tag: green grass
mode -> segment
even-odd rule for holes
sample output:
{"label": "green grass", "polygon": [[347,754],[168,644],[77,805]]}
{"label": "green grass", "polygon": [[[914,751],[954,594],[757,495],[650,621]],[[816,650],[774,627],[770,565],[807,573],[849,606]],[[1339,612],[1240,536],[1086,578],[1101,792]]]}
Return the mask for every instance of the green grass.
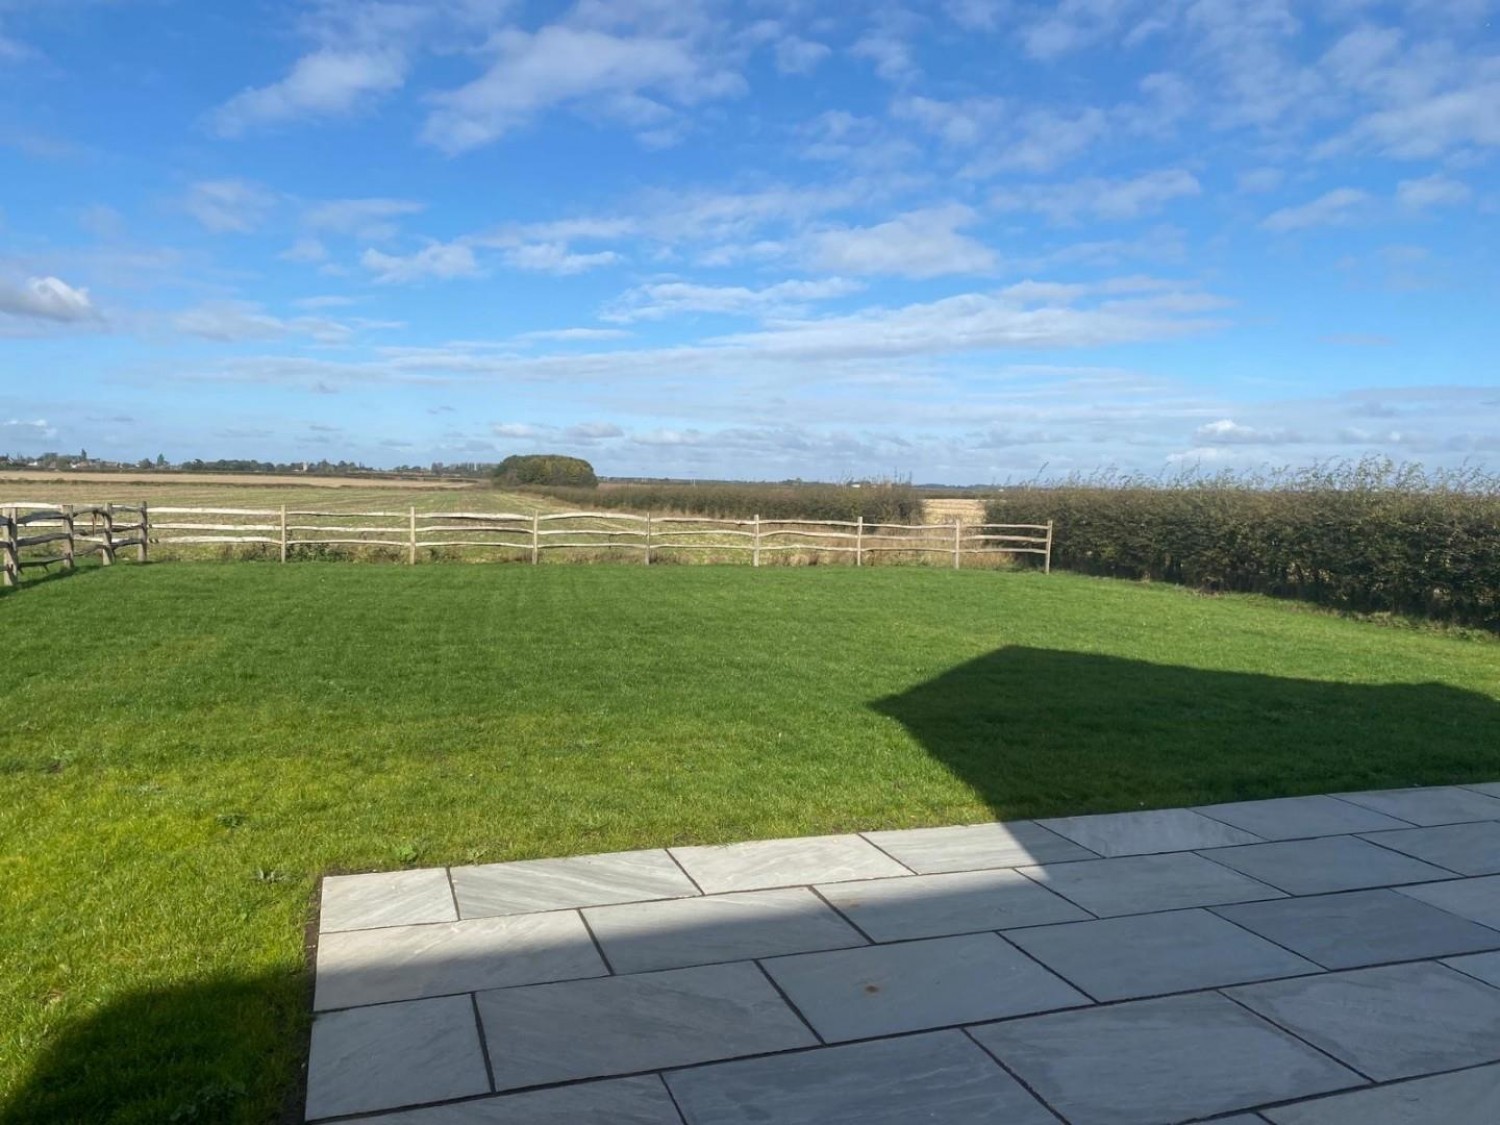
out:
{"label": "green grass", "polygon": [[273,1121],[294,1098],[307,1034],[304,932],[319,874],[847,830],[1180,804],[1269,795],[1500,777],[1500,648],[1492,641],[1384,628],[1253,598],[1204,598],[1185,591],[1060,575],[854,568],[390,567],[321,563],[122,566],[29,585],[0,601],[0,1121]]}

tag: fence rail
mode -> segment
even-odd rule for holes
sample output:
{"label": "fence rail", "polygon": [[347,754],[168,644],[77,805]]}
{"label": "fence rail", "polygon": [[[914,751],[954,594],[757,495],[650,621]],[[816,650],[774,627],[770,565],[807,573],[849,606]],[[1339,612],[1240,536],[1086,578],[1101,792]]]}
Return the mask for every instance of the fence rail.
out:
{"label": "fence rail", "polygon": [[[79,543],[111,565],[121,550],[134,547],[144,563],[151,544],[188,546],[235,545],[274,547],[284,563],[301,547],[362,546],[404,551],[408,563],[415,564],[421,551],[451,548],[482,548],[514,552],[536,564],[547,550],[637,551],[646,565],[667,551],[744,552],[757,567],[766,555],[797,551],[850,557],[857,567],[878,555],[894,553],[947,555],[957,570],[967,557],[1000,555],[1037,555],[1050,573],[1054,526],[1047,524],[905,524],[831,520],[743,519],[583,511],[541,513],[377,511],[339,512],[310,510],[126,505],[79,507],[23,502],[0,503],[0,555],[6,585],[15,585],[23,569],[56,565],[74,568]],[[64,543],[63,554],[40,557],[22,552],[53,543]]]}
{"label": "fence rail", "polygon": [[[83,507],[32,502],[10,502],[0,506],[0,586],[16,586],[25,569],[60,566],[65,570],[74,570],[80,544],[86,544],[83,554],[98,551],[102,565],[113,565],[120,551],[134,546],[139,562],[147,562],[151,535],[150,510],[145,502],[135,506],[112,504],[100,507]],[[26,552],[32,548],[62,543],[61,552],[41,555]],[[119,517],[134,518],[134,522],[120,523]],[[80,524],[87,520],[87,530],[80,530]],[[32,529],[30,534],[20,534],[23,528]]]}

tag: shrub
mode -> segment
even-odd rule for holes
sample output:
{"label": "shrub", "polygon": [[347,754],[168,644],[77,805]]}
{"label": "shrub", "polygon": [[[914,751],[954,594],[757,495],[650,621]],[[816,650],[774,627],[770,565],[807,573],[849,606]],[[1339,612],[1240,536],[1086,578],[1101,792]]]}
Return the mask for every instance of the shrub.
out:
{"label": "shrub", "polygon": [[854,521],[861,517],[872,523],[921,523],[922,499],[917,490],[904,484],[865,484],[861,485],[724,483],[698,485],[681,482],[607,485],[597,490],[541,488],[549,496],[584,506],[658,513],[677,512],[720,518],[747,519],[758,515],[764,520]]}
{"label": "shrub", "polygon": [[1053,565],[1095,574],[1170,581],[1213,590],[1243,591],[1303,599],[1348,610],[1407,613],[1500,629],[1500,481],[1472,472],[1445,475],[1379,460],[1256,476],[1165,481],[1132,478],[1077,481],[1007,490],[987,504],[987,519],[994,522],[1055,522]]}
{"label": "shrub", "polygon": [[512,455],[499,464],[494,473],[494,480],[497,485],[508,487],[523,486],[556,486],[589,489],[597,487],[598,479],[591,464],[584,459],[554,454]]}

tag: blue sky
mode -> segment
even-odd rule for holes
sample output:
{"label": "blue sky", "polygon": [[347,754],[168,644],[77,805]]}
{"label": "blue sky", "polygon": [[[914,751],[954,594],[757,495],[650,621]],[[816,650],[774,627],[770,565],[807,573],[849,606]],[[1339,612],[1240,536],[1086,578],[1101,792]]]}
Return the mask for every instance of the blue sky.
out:
{"label": "blue sky", "polygon": [[351,458],[382,465],[487,459],[541,449],[579,453],[605,473],[762,478],[888,475],[973,483],[1110,466],[1139,471],[1291,464],[1374,453],[1434,465],[1500,462],[1500,34],[1493,0],[927,0],[919,2],[536,0],[215,0],[0,0],[0,450],[87,449],[96,456]]}

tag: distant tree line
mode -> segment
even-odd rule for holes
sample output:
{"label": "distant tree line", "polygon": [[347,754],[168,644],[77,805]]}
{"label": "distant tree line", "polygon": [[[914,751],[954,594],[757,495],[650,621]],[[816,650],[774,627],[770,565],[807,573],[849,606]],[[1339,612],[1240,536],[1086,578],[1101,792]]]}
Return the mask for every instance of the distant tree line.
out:
{"label": "distant tree line", "polygon": [[162,454],[133,461],[123,460],[92,459],[85,450],[76,454],[55,452],[38,454],[0,453],[0,469],[38,468],[53,471],[79,470],[140,471],[151,470],[208,473],[343,475],[375,474],[382,475],[391,473],[409,476],[467,477],[474,479],[487,479],[495,470],[495,464],[480,462],[448,463],[434,462],[429,465],[400,465],[391,470],[378,469],[357,461],[303,460],[277,462],[250,458],[194,459],[173,463]]}

